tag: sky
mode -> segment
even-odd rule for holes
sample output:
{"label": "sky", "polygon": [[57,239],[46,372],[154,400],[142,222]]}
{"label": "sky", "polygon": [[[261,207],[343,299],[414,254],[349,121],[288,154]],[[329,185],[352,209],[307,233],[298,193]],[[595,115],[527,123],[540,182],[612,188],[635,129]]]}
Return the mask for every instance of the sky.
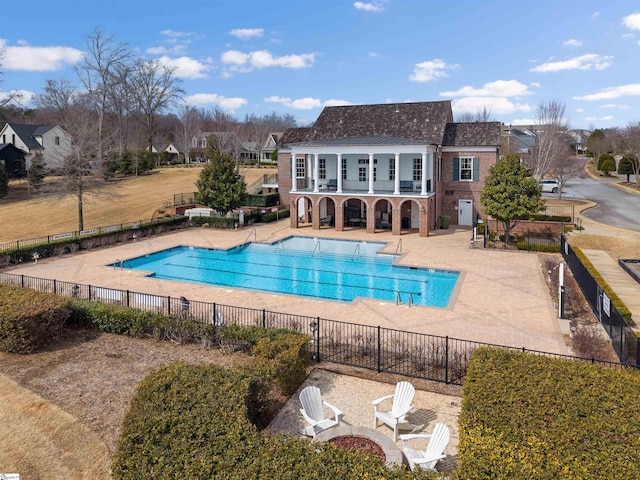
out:
{"label": "sky", "polygon": [[73,68],[83,58],[89,35],[99,28],[142,58],[155,59],[174,68],[185,92],[183,102],[204,109],[217,107],[243,120],[246,114],[291,114],[301,126],[314,122],[324,106],[451,100],[454,117],[467,112],[474,114],[485,107],[494,119],[509,124],[534,124],[539,103],[558,100],[566,105],[566,116],[572,128],[596,128],[623,127],[640,117],[640,2],[628,0],[540,0],[530,3],[510,0],[368,0],[258,0],[108,1],[31,0],[26,8],[4,9],[0,30],[0,51],[4,51],[0,91],[22,90],[25,106],[33,106],[33,97],[41,92],[47,79],[78,81]]}

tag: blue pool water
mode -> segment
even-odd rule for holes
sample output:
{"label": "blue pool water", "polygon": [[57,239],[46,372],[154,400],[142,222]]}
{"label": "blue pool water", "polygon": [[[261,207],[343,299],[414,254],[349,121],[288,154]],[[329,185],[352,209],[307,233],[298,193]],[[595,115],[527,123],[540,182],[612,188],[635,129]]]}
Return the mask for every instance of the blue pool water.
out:
{"label": "blue pool water", "polygon": [[272,244],[252,243],[227,250],[187,247],[176,247],[124,261],[124,267],[153,272],[150,276],[155,278],[273,292],[347,302],[359,297],[395,302],[398,296],[401,302],[406,303],[411,296],[411,303],[425,306],[446,307],[459,275],[455,272],[393,265],[394,255],[376,253],[386,244],[375,242],[358,242],[306,237],[291,237]]}

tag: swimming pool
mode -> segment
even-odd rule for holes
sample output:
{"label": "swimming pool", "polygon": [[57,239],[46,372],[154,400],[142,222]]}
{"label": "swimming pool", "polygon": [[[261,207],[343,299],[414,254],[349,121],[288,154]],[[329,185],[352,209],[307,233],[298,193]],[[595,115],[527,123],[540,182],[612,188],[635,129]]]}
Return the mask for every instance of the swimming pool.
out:
{"label": "swimming pool", "polygon": [[257,290],[348,302],[360,297],[428,306],[446,307],[459,276],[458,272],[393,265],[394,255],[377,253],[386,244],[378,242],[362,242],[306,237],[289,237],[275,243],[251,243],[227,250],[180,246],[124,261],[121,265],[125,268],[150,271],[153,278]]}

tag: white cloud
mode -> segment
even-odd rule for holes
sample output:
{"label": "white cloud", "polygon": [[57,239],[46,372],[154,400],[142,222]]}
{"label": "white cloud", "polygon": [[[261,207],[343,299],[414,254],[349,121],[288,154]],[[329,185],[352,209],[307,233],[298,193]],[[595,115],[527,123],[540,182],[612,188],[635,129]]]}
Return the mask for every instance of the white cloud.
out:
{"label": "white cloud", "polygon": [[255,37],[262,37],[265,29],[259,28],[240,28],[238,29],[234,29],[228,32],[231,35],[243,40],[246,40]]}
{"label": "white cloud", "polygon": [[608,87],[597,93],[581,96],[574,96],[573,99],[576,100],[595,101],[602,100],[610,100],[628,96],[640,96],[640,84],[630,84],[614,87]]}
{"label": "white cloud", "polygon": [[578,113],[583,113],[584,111],[583,109],[579,108],[577,108],[576,111]]}
{"label": "white cloud", "polygon": [[614,116],[612,115],[608,115],[601,117],[600,121],[601,120],[604,121],[608,121],[613,120]]}
{"label": "white cloud", "polygon": [[373,58],[378,58],[380,55],[378,53],[374,52],[369,52],[368,55],[368,57]]}
{"label": "white cloud", "polygon": [[30,91],[24,90],[12,90],[8,92],[4,92],[0,91],[0,104],[4,100],[10,95],[18,94],[19,98],[12,103],[23,107],[28,106],[32,101],[36,95],[35,93]]}
{"label": "white cloud", "polygon": [[476,96],[470,96],[453,100],[452,105],[452,109],[456,114],[463,113],[475,113],[485,108],[493,114],[499,115],[517,112],[528,112],[533,109],[528,103],[516,103],[504,97]]}
{"label": "white cloud", "polygon": [[146,52],[152,55],[178,55],[182,54],[186,52],[186,45],[177,44],[169,48],[163,46],[151,47],[146,49]]}
{"label": "white cloud", "polygon": [[271,96],[264,99],[266,102],[273,103],[279,103],[289,108],[296,109],[305,110],[327,106],[334,106],[351,105],[351,103],[345,100],[335,99],[331,99],[324,102],[317,98],[309,97],[298,99],[292,99],[287,97]]}
{"label": "white cloud", "polygon": [[24,71],[52,71],[64,69],[66,65],[72,65],[79,62],[86,55],[83,51],[70,47],[57,46],[39,47],[35,47],[26,45],[14,46],[7,46],[5,40],[0,39],[0,49],[4,49],[5,53],[3,61],[3,67],[5,70]]}
{"label": "white cloud", "polygon": [[592,14],[592,20],[597,18],[598,16],[599,18],[600,13],[601,12],[597,11]]}
{"label": "white cloud", "polygon": [[604,104],[606,105],[602,105],[601,108],[614,109],[628,109],[632,108],[628,105],[624,104]]}
{"label": "white cloud", "polygon": [[254,51],[247,53],[235,50],[230,50],[223,53],[221,58],[222,63],[227,65],[231,72],[248,72],[255,68],[260,69],[271,67],[277,67],[297,69],[310,67],[315,61],[315,54],[286,55],[279,57],[275,57],[268,51],[264,50]]}
{"label": "white cloud", "polygon": [[357,1],[353,3],[355,9],[369,12],[380,12],[384,11],[383,2],[379,1],[369,2],[369,3]]}
{"label": "white cloud", "polygon": [[486,83],[480,88],[475,88],[471,86],[466,86],[454,91],[445,91],[438,94],[442,97],[509,97],[533,94],[524,83],[514,80],[500,80]]}
{"label": "white cloud", "polygon": [[613,57],[596,54],[586,54],[564,61],[550,62],[544,63],[531,69],[530,71],[544,73],[568,70],[589,70],[593,69],[598,70],[602,70],[608,68],[612,63]]}
{"label": "white cloud", "polygon": [[582,46],[583,44],[583,42],[579,40],[575,39],[570,39],[563,42],[564,47],[565,46]]}
{"label": "white cloud", "polygon": [[614,116],[610,115],[609,115],[598,118],[597,116],[591,116],[585,117],[585,121],[591,122],[596,121],[610,121],[614,119]]}
{"label": "white cloud", "polygon": [[161,64],[170,67],[175,68],[175,74],[177,77],[193,79],[202,78],[207,78],[206,71],[210,70],[210,66],[202,63],[190,57],[184,56],[177,58],[171,58],[167,56],[162,56],[158,60]]}
{"label": "white cloud", "polygon": [[248,103],[246,99],[239,97],[235,97],[229,98],[215,94],[210,94],[201,93],[192,95],[184,97],[184,101],[189,105],[195,106],[212,105],[217,105],[226,110],[234,110],[243,106]]}
{"label": "white cloud", "polygon": [[623,25],[630,29],[635,30],[640,30],[640,13],[635,13],[627,16],[623,18],[623,22],[622,20]]}
{"label": "white cloud", "polygon": [[538,82],[532,82],[528,85],[531,87],[536,88],[538,88],[542,85]]}
{"label": "white cloud", "polygon": [[585,121],[593,121],[597,120],[597,117],[593,116],[587,116],[589,117],[585,117]]}
{"label": "white cloud", "polygon": [[537,124],[537,120],[536,119],[526,118],[515,118],[517,119],[513,119],[510,123],[512,125],[533,125]]}
{"label": "white cloud", "polygon": [[426,82],[449,76],[448,75],[445,70],[459,68],[459,65],[455,64],[449,65],[440,59],[434,59],[434,60],[422,62],[415,65],[412,75],[409,77],[411,81],[420,82]]}

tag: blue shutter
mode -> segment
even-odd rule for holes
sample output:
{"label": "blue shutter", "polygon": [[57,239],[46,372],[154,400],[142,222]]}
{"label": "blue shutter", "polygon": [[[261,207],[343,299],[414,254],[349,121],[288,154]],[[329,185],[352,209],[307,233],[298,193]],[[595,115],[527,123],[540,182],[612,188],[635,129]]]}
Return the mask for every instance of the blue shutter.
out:
{"label": "blue shutter", "polygon": [[453,169],[453,181],[459,181],[459,180],[460,160],[458,156],[454,158]]}
{"label": "blue shutter", "polygon": [[479,169],[480,159],[474,156],[473,161],[473,175],[472,179],[475,183],[479,181]]}

